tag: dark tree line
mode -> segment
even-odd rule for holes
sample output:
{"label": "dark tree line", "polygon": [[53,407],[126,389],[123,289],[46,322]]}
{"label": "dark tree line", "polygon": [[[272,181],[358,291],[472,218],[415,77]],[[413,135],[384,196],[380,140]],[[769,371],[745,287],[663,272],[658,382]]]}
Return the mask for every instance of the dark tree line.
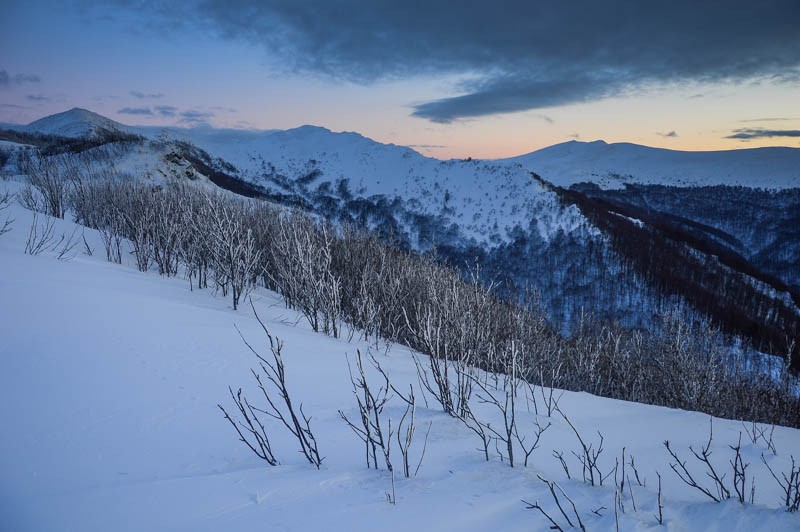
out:
{"label": "dark tree line", "polygon": [[[608,235],[614,250],[628,261],[628,265],[662,293],[682,297],[695,309],[707,316],[726,332],[746,338],[760,350],[781,356],[789,354],[792,370],[800,370],[800,315],[798,311],[800,293],[779,279],[762,271],[738,254],[714,239],[704,238],[696,231],[676,223],[674,219],[653,211],[575,190],[556,189],[563,201],[577,205],[585,216]],[[632,223],[627,217],[642,220],[643,226]]]}
{"label": "dark tree line", "polygon": [[0,140],[3,140],[36,147],[41,155],[48,156],[63,154],[75,154],[84,152],[104,145],[120,143],[140,143],[146,141],[142,136],[115,130],[100,130],[94,136],[78,137],[66,137],[36,133],[30,133],[12,130],[0,129]]}

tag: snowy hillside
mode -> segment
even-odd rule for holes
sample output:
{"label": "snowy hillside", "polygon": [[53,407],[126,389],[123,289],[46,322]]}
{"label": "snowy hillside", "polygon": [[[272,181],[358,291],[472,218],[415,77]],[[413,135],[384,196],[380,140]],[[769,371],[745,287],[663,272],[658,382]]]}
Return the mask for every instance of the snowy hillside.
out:
{"label": "snowy hillside", "polygon": [[510,163],[521,164],[554,184],[567,187],[578,182],[593,182],[604,188],[622,188],[626,183],[655,184],[683,187],[687,186],[726,185],[760,188],[780,189],[800,187],[800,149],[779,147],[703,152],[676,151],[627,143],[608,144],[602,141],[588,142],[571,141],[505,160]]}
{"label": "snowy hillside", "polygon": [[407,147],[379,143],[355,133],[336,133],[316,126],[305,126],[290,130],[259,132],[202,129],[190,130],[167,129],[160,132],[159,138],[176,138],[190,141],[211,154],[233,164],[245,180],[268,187],[276,187],[274,176],[286,177],[293,188],[299,180],[307,196],[328,182],[333,190],[339,182],[345,182],[352,195],[359,198],[399,198],[409,211],[423,215],[444,217],[443,224],[457,224],[463,238],[486,244],[509,240],[508,231],[516,226],[527,227],[534,217],[541,237],[547,241],[557,230],[570,232],[585,224],[576,210],[559,208],[555,195],[545,190],[531,176],[529,171],[518,166],[478,160],[454,160],[442,161],[424,156]]}
{"label": "snowy hillside", "polygon": [[[356,133],[339,133],[311,125],[284,131],[253,131],[198,128],[126,127],[86,111],[73,110],[23,126],[27,131],[93,131],[108,126],[138,134],[140,138],[106,142],[98,137],[95,148],[74,147],[111,168],[111,173],[158,184],[186,180],[302,209],[334,223],[366,228],[395,245],[424,252],[435,250],[437,258],[459,268],[479,266],[485,282],[500,282],[509,298],[519,297],[526,286],[536,290],[551,321],[567,332],[584,310],[626,326],[649,327],[657,315],[685,309],[724,324],[728,333],[750,335],[765,328],[734,322],[730,317],[743,315],[772,329],[768,338],[761,333],[751,340],[764,345],[783,345],[774,341],[778,334],[800,326],[793,305],[784,313],[767,310],[773,302],[752,303],[764,293],[744,295],[753,280],[766,281],[779,293],[794,285],[800,252],[794,230],[797,195],[785,187],[798,187],[799,149],[777,148],[702,153],[669,151],[630,144],[568,142],[516,158],[500,160],[438,160],[421,155],[410,148],[376,142]],[[549,183],[566,186],[589,180],[607,189],[605,199],[594,193],[553,189]],[[719,256],[728,257],[713,278],[722,280],[709,288],[703,272],[714,269]],[[744,185],[699,193],[686,186],[701,184]],[[717,306],[725,286],[735,286],[740,298]],[[635,224],[619,225],[620,205],[629,212],[623,220],[639,220]],[[694,273],[677,284],[668,271]],[[763,197],[756,187],[776,188],[775,197]],[[13,173],[15,155],[6,153],[8,173]],[[652,183],[670,186],[668,190],[641,189]],[[622,187],[629,183],[641,184],[636,192]],[[740,215],[740,205],[747,205],[748,218]],[[55,143],[50,150],[71,150]],[[790,327],[785,326],[782,315],[789,316]],[[729,198],[730,209],[719,209]],[[609,211],[607,199],[618,205]]]}
{"label": "snowy hillside", "polygon": [[[488,245],[510,240],[509,232],[516,227],[527,228],[533,218],[540,237],[547,241],[558,231],[570,232],[586,226],[576,209],[560,209],[555,195],[545,189],[521,166],[474,160],[456,160],[442,161],[424,156],[409,148],[376,142],[356,133],[336,133],[320,127],[306,126],[284,131],[255,131],[216,129],[204,127],[191,129],[125,126],[88,111],[75,109],[47,117],[17,129],[27,132],[75,137],[96,135],[100,131],[119,131],[138,134],[159,142],[181,141],[190,143],[235,167],[237,177],[280,194],[292,193],[307,197],[318,191],[343,190],[357,198],[401,200],[403,209],[413,217],[438,218],[437,224],[442,227],[457,227],[458,241]],[[155,173],[151,165],[146,165],[148,174]],[[419,246],[426,249],[430,242]]]}
{"label": "snowy hillside", "polygon": [[119,123],[93,112],[78,107],[73,109],[37,120],[27,125],[15,129],[25,132],[73,138],[80,137],[92,137],[104,132],[131,132],[132,128]]}
{"label": "snowy hillside", "polygon": [[[616,526],[614,478],[595,488],[580,481],[580,465],[570,453],[580,445],[565,419],[554,413],[537,415],[520,405],[519,414],[523,430],[533,430],[533,422],[551,423],[527,467],[510,468],[494,454],[485,462],[473,434],[457,421],[442,413],[432,398],[417,408],[418,438],[431,426],[425,456],[417,477],[406,479],[398,474],[395,506],[385,500],[391,485],[389,473],[365,468],[363,447],[337,413],[357,414],[346,361],[369,346],[312,333],[297,314],[285,309],[276,294],[258,290],[252,297],[269,330],[285,341],[284,353],[290,390],[311,417],[324,460],[320,471],[306,463],[290,436],[275,423],[268,426],[281,465],[271,467],[244,448],[220,414],[216,403],[228,404],[228,385],[256,391],[249,369],[255,363],[234,327],[258,349],[265,349],[265,339],[250,309],[230,310],[229,300],[204,291],[190,292],[185,281],[136,272],[128,252],[122,266],[104,261],[100,236],[92,230],[77,228],[96,252],[92,257],[76,249],[70,261],[57,260],[54,253],[22,254],[33,214],[14,204],[12,232],[0,236],[0,339],[0,422],[6,428],[0,441],[0,513],[5,530],[314,530],[548,530],[548,521],[521,501],[538,502],[566,528],[546,485],[537,476],[559,483],[589,530],[611,530]],[[717,504],[677,479],[662,443],[666,439],[684,457],[708,439],[709,416],[600,398],[583,393],[558,393],[560,407],[587,440],[597,443],[597,430],[605,437],[598,467],[609,473],[625,448],[626,461],[633,457],[643,485],[635,481],[631,469],[618,512],[620,530],[658,530],[658,472],[663,478],[663,521],[668,530],[800,530],[800,518],[780,509],[780,490],[761,462],[761,454],[776,471],[788,471],[789,455],[800,449],[800,431],[777,427],[772,435],[777,455],[760,442],[742,441],[743,455],[756,482],[755,505],[742,505],[732,500]],[[391,345],[374,353],[398,390],[417,383],[416,369],[407,348]],[[744,431],[742,423],[714,419],[713,461],[720,470],[729,472],[730,447]],[[404,405],[395,395],[385,412],[397,424]],[[561,451],[573,475],[570,481],[552,451]],[[55,234],[74,232],[74,224],[58,220]],[[481,416],[499,416],[491,405],[474,405]],[[416,440],[411,454],[418,458],[422,441]],[[697,476],[703,474],[695,461],[688,465]],[[20,188],[6,181],[0,191]]]}

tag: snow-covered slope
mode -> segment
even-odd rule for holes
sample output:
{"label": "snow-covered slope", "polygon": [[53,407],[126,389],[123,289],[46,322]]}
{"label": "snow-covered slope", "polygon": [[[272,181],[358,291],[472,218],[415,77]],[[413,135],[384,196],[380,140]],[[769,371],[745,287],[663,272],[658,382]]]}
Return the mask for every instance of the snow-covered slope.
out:
{"label": "snow-covered slope", "polygon": [[[312,333],[296,313],[286,310],[273,293],[256,292],[254,302],[270,330],[285,341],[284,353],[289,389],[310,416],[325,460],[320,471],[306,463],[289,435],[276,424],[268,425],[280,466],[269,467],[244,447],[220,414],[216,403],[229,404],[227,385],[242,386],[257,398],[249,368],[255,363],[234,326],[258,349],[265,349],[265,338],[249,310],[231,311],[228,300],[203,291],[190,292],[185,281],[136,272],[127,253],[123,266],[104,262],[99,234],[79,228],[96,252],[92,257],[78,251],[72,261],[59,261],[53,254],[23,255],[32,213],[13,205],[13,231],[0,237],[0,378],[0,528],[20,532],[31,530],[100,531],[189,530],[438,530],[548,530],[549,524],[537,511],[527,510],[521,499],[540,503],[567,528],[539,475],[557,481],[574,502],[588,530],[614,530],[614,479],[594,488],[575,479],[581,468],[570,452],[580,445],[563,419],[539,414],[538,421],[551,424],[527,467],[510,468],[494,455],[486,463],[471,432],[437,408],[434,399],[417,409],[417,439],[411,455],[418,458],[423,433],[432,425],[426,453],[417,477],[406,479],[397,473],[397,505],[387,503],[385,493],[391,489],[389,473],[365,468],[363,445],[340,419],[338,411],[357,413],[345,359],[368,346]],[[779,509],[779,490],[760,460],[761,453],[775,470],[783,471],[800,445],[800,431],[777,427],[773,433],[778,455],[744,441],[744,455],[757,486],[755,506],[712,502],[676,479],[662,444],[667,439],[684,456],[707,440],[709,419],[706,415],[599,398],[583,393],[564,393],[559,404],[585,437],[596,443],[598,429],[606,439],[598,467],[609,472],[625,446],[627,459],[634,456],[644,487],[630,479],[621,498],[626,511],[619,513],[620,530],[656,530],[658,471],[663,477],[664,524],[668,530],[787,531],[800,529],[799,517]],[[407,349],[394,345],[376,355],[398,390],[417,383],[416,369]],[[730,447],[743,431],[741,423],[715,419],[712,461],[722,470],[729,470]],[[396,424],[403,411],[403,403],[395,396],[384,411]],[[527,431],[538,416],[520,406],[518,422]],[[574,478],[568,481],[552,450],[562,451]],[[479,416],[499,416],[491,407],[476,402],[473,407]],[[72,233],[76,226],[59,219],[55,233]],[[0,182],[1,192],[14,184]]]}
{"label": "snow-covered slope", "polygon": [[85,109],[74,108],[67,111],[39,119],[25,126],[16,128],[24,132],[73,138],[84,137],[92,137],[105,132],[130,132],[132,128]]}
{"label": "snow-covered slope", "polygon": [[800,187],[800,148],[786,148],[780,147],[701,152],[676,151],[625,143],[608,144],[602,141],[588,142],[570,141],[524,155],[504,160],[510,163],[522,165],[556,185],[567,186],[580,182],[594,182],[605,188],[620,188],[627,183],[656,184],[680,186],[727,185],[779,189]]}
{"label": "snow-covered slope", "polygon": [[175,138],[189,141],[236,166],[242,178],[267,187],[275,187],[273,176],[280,175],[293,183],[302,180],[307,194],[328,182],[334,190],[339,182],[346,181],[348,190],[357,198],[383,197],[402,200],[403,207],[414,213],[442,218],[444,225],[456,224],[463,238],[482,244],[495,243],[508,240],[510,230],[517,226],[525,228],[535,219],[541,237],[547,240],[558,230],[569,232],[585,225],[576,209],[561,209],[554,194],[546,190],[522,166],[475,160],[439,160],[423,156],[410,148],[377,142],[353,132],[336,133],[316,126],[305,126],[290,130],[260,132],[203,129],[189,130],[164,129],[158,134],[158,138]]}

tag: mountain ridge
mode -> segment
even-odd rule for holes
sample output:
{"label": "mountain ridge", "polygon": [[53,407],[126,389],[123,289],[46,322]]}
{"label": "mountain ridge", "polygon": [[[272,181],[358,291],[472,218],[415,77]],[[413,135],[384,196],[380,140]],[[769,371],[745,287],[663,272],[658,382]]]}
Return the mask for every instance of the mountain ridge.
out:
{"label": "mountain ridge", "polygon": [[[629,183],[687,186],[726,185],[776,189],[800,187],[800,148],[786,147],[768,147],[705,151],[688,151],[654,147],[627,142],[608,143],[602,140],[587,142],[571,140],[512,157],[496,159],[475,159],[489,164],[504,165],[518,165],[559,186],[569,186],[582,182],[593,182],[604,188],[622,188]],[[285,146],[293,159],[312,158],[321,153],[366,150],[388,153],[394,151],[402,157],[416,157],[439,162],[455,161],[426,156],[407,146],[383,143],[352,131],[335,132],[325,127],[308,124],[285,130],[243,130],[207,127],[189,128],[150,126],[127,126],[86,109],[75,108],[13,128],[27,132],[72,137],[96,135],[104,130],[141,134],[150,138],[165,135],[194,143],[217,156],[244,161],[261,151],[268,144]]]}

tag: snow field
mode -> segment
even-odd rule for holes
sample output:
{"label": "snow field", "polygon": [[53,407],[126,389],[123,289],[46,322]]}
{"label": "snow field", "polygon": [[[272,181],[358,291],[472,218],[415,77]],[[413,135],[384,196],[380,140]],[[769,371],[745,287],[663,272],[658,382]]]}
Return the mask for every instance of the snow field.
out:
{"label": "snow field", "polygon": [[[539,421],[552,423],[527,467],[510,468],[495,456],[485,463],[476,438],[460,422],[443,414],[431,397],[417,409],[417,439],[411,453],[419,452],[426,427],[432,423],[426,456],[416,479],[397,478],[397,505],[387,504],[385,494],[391,487],[387,471],[366,470],[362,444],[339,418],[338,409],[357,415],[345,358],[370,346],[316,334],[273,293],[257,290],[253,302],[270,330],[283,340],[289,390],[310,416],[325,460],[319,472],[305,461],[289,434],[272,424],[270,435],[281,465],[271,468],[239,442],[215,405],[232,406],[226,386],[243,387],[255,404],[259,398],[249,369],[255,362],[233,326],[266,355],[266,341],[247,304],[232,312],[229,300],[208,291],[189,291],[186,280],[136,272],[130,255],[122,266],[106,262],[98,234],[81,228],[95,255],[85,256],[78,246],[73,260],[59,261],[52,251],[33,256],[23,254],[32,214],[15,204],[11,209],[14,230],[0,237],[0,469],[0,528],[7,530],[411,530],[548,530],[547,520],[520,501],[538,501],[555,517],[558,511],[538,475],[558,482],[573,499],[588,530],[615,529],[613,478],[594,488],[579,482],[580,466],[571,452],[579,449],[575,435],[557,414]],[[776,471],[786,471],[790,453],[800,459],[800,430],[775,428],[776,457],[761,444],[744,443],[744,454],[756,479],[756,506],[742,506],[732,500],[718,505],[677,480],[661,442],[668,438],[684,460],[690,458],[688,445],[701,446],[708,437],[709,416],[565,392],[559,404],[588,442],[606,438],[600,468],[609,472],[624,445],[648,487],[633,486],[637,512],[633,512],[629,494],[622,495],[627,512],[620,516],[620,530],[656,530],[656,470],[663,476],[664,517],[668,530],[800,530],[800,516],[781,511],[777,486],[759,460],[762,451]],[[394,345],[372,352],[400,391],[413,384],[421,404],[414,364],[406,347]],[[727,472],[730,448],[744,427],[738,422],[714,419],[713,462]],[[534,415],[519,401],[518,423],[532,429]],[[384,412],[396,423],[404,407],[395,397]],[[501,421],[491,406],[474,403],[477,416]],[[574,480],[567,480],[552,450],[563,451]],[[57,220],[56,231],[71,234],[75,224]],[[17,187],[14,183],[0,182],[0,192]],[[602,518],[590,512],[605,505]]]}

